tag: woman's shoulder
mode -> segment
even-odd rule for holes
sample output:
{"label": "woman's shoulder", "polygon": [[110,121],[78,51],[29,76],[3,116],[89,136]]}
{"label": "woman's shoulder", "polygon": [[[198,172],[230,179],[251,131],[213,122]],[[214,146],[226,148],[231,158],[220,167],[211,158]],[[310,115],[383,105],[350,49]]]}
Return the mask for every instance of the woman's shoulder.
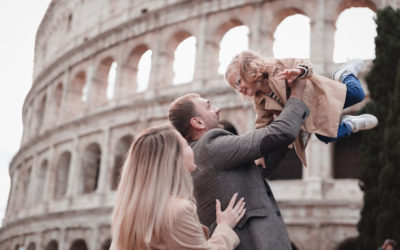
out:
{"label": "woman's shoulder", "polygon": [[177,215],[184,213],[191,213],[195,212],[196,208],[195,204],[191,201],[187,199],[176,197],[171,197],[170,202],[169,200],[169,205],[171,208],[171,209],[175,210]]}

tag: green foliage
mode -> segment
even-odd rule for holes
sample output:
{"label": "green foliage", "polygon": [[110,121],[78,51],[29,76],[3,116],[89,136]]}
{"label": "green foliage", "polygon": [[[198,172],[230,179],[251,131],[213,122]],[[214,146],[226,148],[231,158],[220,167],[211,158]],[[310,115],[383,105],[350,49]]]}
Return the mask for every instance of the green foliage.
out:
{"label": "green foliage", "polygon": [[400,243],[400,10],[394,10],[388,7],[377,12],[377,36],[375,40],[376,46],[376,58],[373,66],[366,78],[372,101],[366,106],[363,112],[373,114],[378,117],[379,123],[378,128],[363,134],[361,150],[362,166],[360,173],[361,188],[364,192],[364,204],[361,214],[361,218],[358,224],[359,235],[358,242],[358,249],[377,249],[387,237],[393,239]]}

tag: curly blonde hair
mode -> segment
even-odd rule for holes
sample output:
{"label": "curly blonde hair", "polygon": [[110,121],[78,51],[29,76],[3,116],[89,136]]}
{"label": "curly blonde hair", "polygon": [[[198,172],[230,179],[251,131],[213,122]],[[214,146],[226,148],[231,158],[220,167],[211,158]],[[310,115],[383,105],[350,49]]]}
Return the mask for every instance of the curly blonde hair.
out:
{"label": "curly blonde hair", "polygon": [[251,51],[244,51],[234,56],[234,57],[229,64],[225,73],[225,77],[226,81],[235,69],[239,69],[239,74],[241,79],[249,83],[256,84],[256,87],[259,88],[262,82],[264,72],[267,72],[268,66],[264,59],[256,53]]}

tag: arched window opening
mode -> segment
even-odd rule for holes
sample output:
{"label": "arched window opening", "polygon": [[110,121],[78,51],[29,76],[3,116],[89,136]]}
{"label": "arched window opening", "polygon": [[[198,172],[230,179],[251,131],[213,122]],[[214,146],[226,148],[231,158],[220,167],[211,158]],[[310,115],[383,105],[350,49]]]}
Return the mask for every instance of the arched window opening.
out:
{"label": "arched window opening", "polygon": [[59,199],[65,196],[67,188],[71,158],[71,153],[67,151],[66,151],[61,154],[61,155],[58,161],[56,171],[56,175],[55,188],[54,197],[55,199]]}
{"label": "arched window opening", "polygon": [[117,62],[114,61],[111,65],[110,68],[108,76],[107,94],[107,99],[109,100],[113,99],[114,95],[115,85],[117,70]]}
{"label": "arched window opening", "polygon": [[115,151],[114,164],[111,183],[111,188],[112,190],[116,190],[118,186],[120,178],[120,176],[123,164],[127,153],[129,149],[133,139],[130,135],[124,137],[118,141]]}
{"label": "arched window opening", "polygon": [[137,81],[137,92],[141,92],[145,91],[148,87],[150,75],[152,56],[152,50],[147,50],[141,57],[138,64]]}
{"label": "arched window opening", "polygon": [[87,246],[85,241],[81,239],[77,240],[75,240],[72,244],[70,248],[70,250],[88,250]]}
{"label": "arched window opening", "polygon": [[40,166],[39,170],[37,174],[37,185],[36,189],[35,202],[38,203],[43,200],[43,196],[45,183],[48,165],[48,161],[46,160],[44,160]]}
{"label": "arched window opening", "polygon": [[377,34],[376,29],[376,24],[374,20],[377,14],[370,9],[365,7],[358,7],[344,10],[339,16],[336,22],[336,30],[334,40],[334,50],[333,61],[336,63],[341,63],[353,58],[368,59],[375,59],[375,42],[374,40]]}
{"label": "arched window opening", "polygon": [[350,178],[354,179],[358,178],[358,172],[361,166],[359,148],[361,144],[361,139],[363,132],[353,134],[349,137],[342,138],[334,144],[334,166],[333,175],[335,179],[346,179]]}
{"label": "arched window opening", "polygon": [[40,102],[36,111],[36,122],[37,120],[36,129],[36,134],[40,134],[39,133],[43,124],[45,113],[46,99],[46,95],[44,95]]}
{"label": "arched window opening", "polygon": [[241,25],[232,28],[227,31],[222,38],[220,42],[219,60],[219,64],[218,73],[224,75],[227,67],[230,62],[234,56],[244,50],[248,50],[249,42],[249,28],[245,25]]}
{"label": "arched window opening", "polygon": [[27,250],[36,250],[36,247],[34,243],[32,242],[28,245]]}
{"label": "arched window opening", "polygon": [[274,42],[273,49],[274,57],[279,58],[310,58],[310,20],[307,16],[300,14],[296,14],[287,17],[278,25],[274,33]]}
{"label": "arched window opening", "polygon": [[86,194],[84,193],[89,193],[94,192],[97,188],[101,157],[101,149],[97,143],[93,143],[88,146],[85,150],[83,154],[81,163],[82,167],[82,172],[81,179],[82,177],[81,186],[81,193]]}
{"label": "arched window opening", "polygon": [[288,180],[301,179],[302,177],[302,164],[296,153],[294,149],[291,149],[289,152],[279,164],[279,168],[278,166],[275,171],[272,175],[270,179],[271,180]]}
{"label": "arched window opening", "polygon": [[174,76],[173,80],[173,84],[176,85],[190,82],[193,80],[194,68],[196,52],[196,38],[193,36],[191,36],[182,41],[177,47],[175,51],[175,57],[173,65]]}
{"label": "arched window opening", "polygon": [[84,107],[84,103],[87,101],[88,89],[86,83],[86,74],[83,72],[79,72],[74,78],[69,89],[68,94],[68,112],[73,115],[77,114],[82,111]]}
{"label": "arched window opening", "polygon": [[107,57],[101,61],[96,71],[95,75],[93,79],[93,88],[91,88],[90,99],[90,104],[95,106],[104,104],[113,97],[114,94],[115,80],[117,72],[117,62],[111,57]]}
{"label": "arched window opening", "polygon": [[111,245],[111,239],[107,239],[107,240],[103,242],[101,249],[104,250],[109,250]]}
{"label": "arched window opening", "polygon": [[54,240],[53,240],[49,242],[45,248],[45,250],[58,250],[58,243]]}

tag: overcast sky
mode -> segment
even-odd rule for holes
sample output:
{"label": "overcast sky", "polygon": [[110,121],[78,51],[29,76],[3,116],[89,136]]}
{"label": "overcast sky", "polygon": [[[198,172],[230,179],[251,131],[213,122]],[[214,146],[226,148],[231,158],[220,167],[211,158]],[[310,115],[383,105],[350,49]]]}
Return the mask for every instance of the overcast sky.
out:
{"label": "overcast sky", "polygon": [[[3,218],[8,198],[10,181],[8,171],[9,163],[19,147],[22,133],[22,107],[24,99],[30,88],[32,83],[33,58],[35,35],[37,29],[50,1],[51,0],[36,0],[32,1],[26,0],[0,0],[0,32],[1,36],[0,45],[0,73],[2,81],[0,85],[0,114],[1,118],[0,129],[0,222]],[[347,16],[343,14],[343,20],[339,20],[337,24],[343,26],[341,38],[335,38],[336,43],[340,45],[335,48],[336,54],[334,58],[336,62],[342,62],[348,58],[360,57],[365,58],[372,58],[374,54],[373,38],[375,34],[371,11],[359,9]],[[286,41],[295,41],[297,49],[291,51],[293,44],[282,44],[274,47],[275,57],[309,57],[309,29],[304,29],[300,34],[298,25],[308,25],[308,18],[301,16],[296,19],[285,21],[276,31],[275,38],[282,43]],[[247,29],[239,28],[236,32],[247,33]],[[240,42],[240,46],[246,49],[245,42]],[[289,26],[293,27],[292,31],[286,32]],[[298,38],[305,35],[304,39]]]}

